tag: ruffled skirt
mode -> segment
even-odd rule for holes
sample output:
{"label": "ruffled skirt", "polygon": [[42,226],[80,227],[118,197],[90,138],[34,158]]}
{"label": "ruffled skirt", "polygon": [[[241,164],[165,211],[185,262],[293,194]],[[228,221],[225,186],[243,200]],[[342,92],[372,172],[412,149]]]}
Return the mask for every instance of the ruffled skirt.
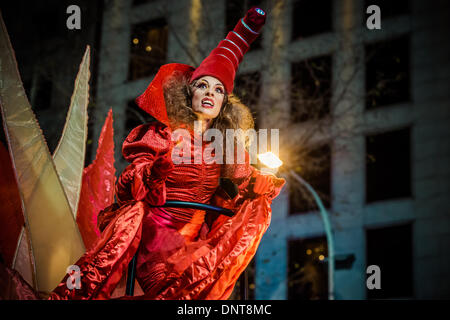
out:
{"label": "ruffled skirt", "polygon": [[[264,195],[253,199],[239,199],[241,201],[214,203],[223,207],[234,206],[236,214],[231,218],[224,216],[217,216],[210,224],[204,223],[195,238],[188,237],[179,232],[180,226],[165,215],[164,209],[151,207],[142,201],[133,201],[105,211],[99,216],[100,226],[103,230],[100,238],[95,244],[76,264],[80,267],[81,289],[68,289],[66,283],[68,275],[51,294],[49,299],[108,299],[124,274],[132,257],[137,253],[137,279],[145,294],[132,297],[125,296],[121,299],[228,299],[238,278],[252,259],[263,235],[270,223],[271,216],[270,199]],[[239,202],[239,207],[234,205]]]}

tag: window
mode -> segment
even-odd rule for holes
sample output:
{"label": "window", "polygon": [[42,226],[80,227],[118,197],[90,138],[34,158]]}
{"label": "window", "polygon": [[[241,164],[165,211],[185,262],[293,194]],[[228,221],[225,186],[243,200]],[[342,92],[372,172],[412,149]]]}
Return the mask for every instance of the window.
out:
{"label": "window", "polygon": [[34,100],[32,106],[35,111],[41,111],[50,109],[51,105],[52,91],[53,87],[51,79],[46,75],[40,74],[36,83],[35,93]]}
{"label": "window", "polygon": [[[368,6],[372,5],[376,5],[380,8],[381,16],[382,20],[386,18],[391,17],[402,14],[406,14],[410,13],[410,0],[398,0],[394,1],[390,0],[365,0],[364,14]],[[364,22],[365,24],[365,19]]]}
{"label": "window", "polygon": [[133,0],[132,4],[134,5],[132,6],[135,6],[146,3],[154,2],[156,0]]}
{"label": "window", "polygon": [[291,64],[291,114],[293,122],[302,122],[322,118],[330,112],[331,88],[331,56],[324,56]]}
{"label": "window", "polygon": [[409,36],[405,36],[391,40],[366,45],[365,49],[366,55],[366,108],[369,109],[410,101],[410,77]]}
{"label": "window", "polygon": [[260,93],[261,83],[261,76],[259,72],[250,73],[239,75],[236,79],[234,87],[234,90],[236,94],[244,104],[250,108],[253,116],[255,120],[255,127],[257,130],[258,110],[258,102]]}
{"label": "window", "polygon": [[[265,11],[265,7],[261,5],[263,1],[259,0],[227,0],[226,3],[226,31],[225,29],[226,34],[234,29],[235,25],[238,23],[239,19],[243,18],[249,9],[255,6],[259,7]],[[262,40],[263,34],[261,30],[260,34],[250,46],[249,50],[258,49],[262,47]]]}
{"label": "window", "polygon": [[144,124],[156,120],[140,108],[137,106],[134,100],[130,100],[132,101],[129,101],[126,110],[126,121],[125,126],[127,134],[128,133],[133,129],[142,124]]}
{"label": "window", "polygon": [[411,196],[411,167],[410,134],[410,128],[368,136],[366,138],[366,202],[368,203],[376,201]]}
{"label": "window", "polygon": [[292,41],[322,33],[332,31],[332,0],[318,0],[314,1],[306,0],[298,0],[293,3],[292,16]]}
{"label": "window", "polygon": [[159,19],[144,23],[135,25],[132,28],[130,48],[130,59],[128,79],[131,80],[135,80],[143,77],[150,76],[158,71],[159,67],[166,62],[168,31],[168,27],[165,19]]}
{"label": "window", "polygon": [[395,226],[384,228],[372,229],[366,230],[366,255],[367,266],[376,265],[380,268],[381,274],[381,289],[377,289],[367,290],[367,298],[372,299],[403,298],[408,298],[413,297],[412,240],[412,224]]}
{"label": "window", "polygon": [[307,300],[328,299],[328,270],[327,265],[328,249],[325,236],[318,238],[289,240],[288,245],[288,300]]}
{"label": "window", "polygon": [[[300,157],[303,160],[299,166],[300,170],[299,174],[317,193],[321,199],[324,206],[328,208],[330,207],[331,190],[331,149],[329,145],[324,145],[311,150]],[[296,183],[290,183],[289,209],[290,216],[291,215],[319,210],[317,204],[312,195],[303,185]]]}

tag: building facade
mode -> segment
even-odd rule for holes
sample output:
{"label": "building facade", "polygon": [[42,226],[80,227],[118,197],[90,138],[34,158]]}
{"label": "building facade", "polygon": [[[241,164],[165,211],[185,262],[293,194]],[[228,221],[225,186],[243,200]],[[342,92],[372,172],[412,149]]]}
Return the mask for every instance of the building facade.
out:
{"label": "building facade", "polygon": [[[328,71],[320,75],[328,81],[329,106],[322,118],[330,120],[323,130],[315,130],[307,145],[328,145],[328,170],[311,177],[311,184],[324,194],[332,225],[336,256],[335,299],[398,298],[448,298],[450,294],[450,252],[449,171],[449,81],[448,4],[444,2],[402,1],[394,5],[386,1],[323,1],[318,5],[307,4],[303,1],[286,0],[282,1],[255,1],[269,13],[261,42],[247,54],[239,70],[236,88],[250,78],[257,81],[257,101],[252,100],[259,128],[280,128],[280,155],[283,160],[284,148],[293,145],[300,147],[311,128],[312,119],[294,117],[295,102],[292,97],[293,87],[308,83],[307,76],[302,75],[302,63],[307,62],[312,66],[326,60]],[[138,27],[147,24],[165,36],[166,40],[150,40],[166,45],[161,62],[177,62],[197,65],[224,36],[227,29],[227,15],[232,16],[234,1],[214,1],[185,0],[181,1],[109,1],[104,10],[97,100],[100,105],[95,118],[102,120],[111,106],[115,115],[116,144],[120,144],[130,129],[126,122],[134,98],[144,91],[153,76],[152,71],[130,79],[130,66],[133,62],[133,41],[140,41]],[[325,234],[321,218],[314,206],[298,206],[292,198],[299,197],[294,188],[287,187],[272,205],[273,213],[271,225],[263,239],[256,256],[253,290],[255,299],[303,299],[326,298],[327,284],[327,255]],[[366,286],[368,265],[379,265],[381,274],[381,290],[368,290]],[[369,29],[367,22],[374,12],[366,10],[372,4],[377,4],[381,12],[381,29]],[[254,4],[249,0],[238,8]]]}

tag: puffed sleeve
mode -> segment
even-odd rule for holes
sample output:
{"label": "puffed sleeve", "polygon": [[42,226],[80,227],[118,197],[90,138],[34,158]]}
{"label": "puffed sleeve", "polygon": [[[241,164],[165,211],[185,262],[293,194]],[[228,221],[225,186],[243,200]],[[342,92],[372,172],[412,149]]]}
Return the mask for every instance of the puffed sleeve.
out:
{"label": "puffed sleeve", "polygon": [[[253,198],[259,196],[253,193],[253,183],[257,176],[262,174],[266,175],[269,173],[263,173],[259,170],[254,167],[250,164],[250,157],[247,151],[244,151],[245,155],[245,163],[237,163],[237,153],[235,152],[235,164],[224,164],[222,168],[222,177],[229,178],[233,183],[237,185],[238,191],[238,196],[236,197],[243,198],[251,197]],[[270,201],[277,197],[285,183],[285,179],[279,178],[272,174],[270,174],[272,181],[270,189],[264,196],[267,196]]]}
{"label": "puffed sleeve", "polygon": [[122,173],[116,185],[116,193],[119,204],[126,201],[133,200],[139,201],[144,200],[151,205],[160,205],[164,203],[166,199],[166,192],[165,181],[168,175],[173,168],[173,164],[171,158],[172,145],[170,128],[159,122],[155,122],[139,126],[132,130],[126,139],[123,144],[122,152],[125,159],[130,163]]}

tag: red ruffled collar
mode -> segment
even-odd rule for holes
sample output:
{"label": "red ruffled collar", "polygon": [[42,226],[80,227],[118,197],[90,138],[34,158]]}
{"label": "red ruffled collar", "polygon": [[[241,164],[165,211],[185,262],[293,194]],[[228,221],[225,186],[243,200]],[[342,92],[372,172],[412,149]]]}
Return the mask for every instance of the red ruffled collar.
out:
{"label": "red ruffled collar", "polygon": [[177,73],[186,75],[188,79],[194,70],[192,66],[176,63],[162,65],[158,72],[142,95],[136,98],[136,104],[143,110],[160,122],[171,128],[169,119],[167,115],[167,111],[164,96],[163,88],[166,81]]}

